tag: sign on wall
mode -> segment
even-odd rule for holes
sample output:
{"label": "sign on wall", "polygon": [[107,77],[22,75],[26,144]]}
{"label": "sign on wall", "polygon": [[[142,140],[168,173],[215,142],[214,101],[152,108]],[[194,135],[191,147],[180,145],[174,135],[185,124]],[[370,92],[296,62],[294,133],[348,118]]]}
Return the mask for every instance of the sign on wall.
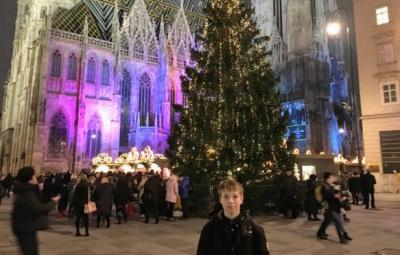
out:
{"label": "sign on wall", "polygon": [[307,139],[308,116],[305,103],[302,99],[298,101],[294,101],[283,103],[282,106],[283,111],[289,113],[289,120],[285,136],[289,140],[303,140]]}

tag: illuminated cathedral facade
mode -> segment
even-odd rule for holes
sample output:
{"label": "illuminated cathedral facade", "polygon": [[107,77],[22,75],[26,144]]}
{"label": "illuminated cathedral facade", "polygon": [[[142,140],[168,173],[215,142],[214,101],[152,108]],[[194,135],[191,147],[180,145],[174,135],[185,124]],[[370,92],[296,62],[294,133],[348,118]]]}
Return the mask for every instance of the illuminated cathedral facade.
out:
{"label": "illuminated cathedral facade", "polygon": [[179,113],[174,110],[184,103],[179,76],[184,75],[184,65],[190,65],[190,50],[194,44],[193,35],[202,21],[200,1],[172,1],[116,0],[37,0],[31,1],[19,0],[12,65],[9,79],[5,88],[5,101],[3,106],[1,155],[3,172],[13,172],[23,165],[31,164],[41,171],[57,171],[71,169],[72,156],[76,156],[76,168],[88,168],[91,158],[103,151],[115,157],[135,146],[140,149],[149,146],[156,152],[163,153],[167,147],[167,140],[173,125],[179,118]]}

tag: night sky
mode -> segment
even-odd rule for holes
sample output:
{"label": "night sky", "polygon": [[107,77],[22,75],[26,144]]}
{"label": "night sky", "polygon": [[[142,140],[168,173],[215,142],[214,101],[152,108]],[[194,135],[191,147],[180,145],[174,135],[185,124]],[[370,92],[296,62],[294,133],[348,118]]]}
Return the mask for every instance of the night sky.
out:
{"label": "night sky", "polygon": [[3,95],[3,90],[4,80],[6,79],[10,66],[11,62],[12,50],[12,43],[14,35],[15,22],[16,18],[16,11],[17,7],[16,0],[0,0],[0,106],[2,109]]}

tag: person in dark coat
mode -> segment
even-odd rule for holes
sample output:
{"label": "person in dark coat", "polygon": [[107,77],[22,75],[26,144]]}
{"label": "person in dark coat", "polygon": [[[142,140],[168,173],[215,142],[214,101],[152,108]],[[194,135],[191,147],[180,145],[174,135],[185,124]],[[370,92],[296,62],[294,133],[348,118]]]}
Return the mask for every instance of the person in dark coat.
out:
{"label": "person in dark coat", "polygon": [[10,192],[12,188],[12,187],[14,184],[14,179],[13,177],[9,172],[5,178],[4,177],[3,184],[3,188],[5,189],[4,191],[5,197],[6,195],[8,199],[10,196]]}
{"label": "person in dark coat", "polygon": [[149,218],[151,213],[154,216],[155,220],[155,224],[159,224],[158,213],[158,205],[160,193],[160,189],[161,185],[158,176],[157,176],[152,173],[151,172],[149,178],[144,185],[144,192],[141,198],[145,205],[145,219],[144,223],[149,223]]}
{"label": "person in dark coat", "polygon": [[125,224],[127,221],[126,206],[129,201],[130,191],[128,183],[125,177],[121,175],[118,179],[115,190],[114,195],[114,203],[116,208],[116,212],[118,223],[119,224],[121,224],[121,214],[122,214]]}
{"label": "person in dark coat", "polygon": [[182,219],[187,219],[188,217],[188,204],[190,189],[191,189],[190,180],[188,176],[182,176],[180,180],[179,189],[179,195],[181,200],[182,212]]}
{"label": "person in dark coat", "polygon": [[374,192],[374,186],[376,183],[375,177],[370,173],[370,170],[366,170],[361,176],[360,178],[361,190],[364,200],[365,209],[369,209],[369,205],[371,200],[371,207],[373,208],[377,208],[375,207]]}
{"label": "person in dark coat", "polygon": [[197,255],[269,255],[267,240],[263,228],[252,221],[249,215],[241,213],[240,208],[243,202],[243,189],[240,183],[233,179],[229,179],[221,182],[218,187],[218,195],[223,209],[215,215],[212,218],[202,229],[197,250]]}
{"label": "person in dark coat", "polygon": [[101,218],[103,217],[106,221],[107,225],[106,226],[108,229],[110,226],[110,218],[112,206],[112,202],[114,190],[114,186],[109,182],[109,178],[107,177],[102,177],[101,182],[101,184],[96,187],[94,193],[93,197],[93,201],[96,203],[97,211],[97,223],[96,227],[99,228],[100,226]]}
{"label": "person in dark coat", "polygon": [[349,179],[349,191],[351,192],[352,196],[352,200],[354,205],[358,205],[359,203],[359,198],[361,190],[360,177],[359,173],[355,171]]}
{"label": "person in dark coat", "polygon": [[297,218],[298,214],[298,207],[297,203],[298,199],[298,181],[296,177],[294,176],[292,171],[286,171],[286,176],[282,184],[281,188],[281,192],[283,196],[285,205],[284,208],[284,215],[293,219]]}
{"label": "person in dark coat", "polygon": [[87,204],[90,198],[89,195],[89,183],[86,175],[85,174],[81,174],[78,179],[77,184],[75,187],[73,195],[73,206],[75,210],[76,219],[75,222],[76,232],[75,236],[81,236],[80,229],[80,220],[83,219],[83,221],[85,229],[85,236],[89,236],[89,221],[88,214],[84,214],[84,208],[85,204]]}
{"label": "person in dark coat", "polygon": [[35,176],[35,170],[29,166],[28,167],[24,167],[19,170],[16,178],[17,182],[16,182],[13,190],[14,194],[14,199],[12,213],[12,229],[17,238],[18,243],[21,249],[22,254],[27,255],[34,255],[39,254],[38,249],[37,231],[47,229],[49,226],[48,213],[53,209],[60,198],[59,196],[52,197],[49,202],[43,203],[39,200],[37,184],[37,180]]}
{"label": "person in dark coat", "polygon": [[317,216],[319,208],[319,203],[316,198],[315,195],[316,185],[317,187],[316,178],[317,180],[316,175],[312,174],[307,181],[307,189],[305,205],[305,210],[307,211],[308,215],[308,220],[312,220],[316,221],[320,220]]}

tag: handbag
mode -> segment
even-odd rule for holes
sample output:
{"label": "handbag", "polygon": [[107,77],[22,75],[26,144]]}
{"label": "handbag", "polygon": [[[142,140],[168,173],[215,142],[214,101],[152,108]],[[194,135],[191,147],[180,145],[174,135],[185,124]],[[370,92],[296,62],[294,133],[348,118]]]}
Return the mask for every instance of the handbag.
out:
{"label": "handbag", "polygon": [[95,212],[97,209],[96,204],[94,202],[90,201],[90,190],[88,187],[88,204],[87,202],[84,206],[84,214],[89,214]]}

